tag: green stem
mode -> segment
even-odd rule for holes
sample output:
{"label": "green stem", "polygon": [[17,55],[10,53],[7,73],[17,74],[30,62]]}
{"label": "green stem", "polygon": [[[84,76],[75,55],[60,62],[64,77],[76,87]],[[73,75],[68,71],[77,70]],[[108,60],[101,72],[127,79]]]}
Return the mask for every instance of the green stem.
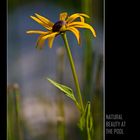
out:
{"label": "green stem", "polygon": [[21,140],[23,139],[22,131],[21,120],[20,104],[20,94],[18,85],[14,85],[14,90],[15,104],[15,111],[16,115],[15,113],[16,117],[15,115],[16,119],[17,130],[18,134],[17,132],[18,136],[18,139]]}
{"label": "green stem", "polygon": [[83,101],[82,98],[81,94],[78,80],[76,72],[74,63],[71,52],[68,42],[66,35],[66,33],[64,33],[63,35],[62,33],[62,38],[63,38],[66,49],[68,56],[71,68],[74,80],[77,92],[81,107],[82,111],[84,111]]}

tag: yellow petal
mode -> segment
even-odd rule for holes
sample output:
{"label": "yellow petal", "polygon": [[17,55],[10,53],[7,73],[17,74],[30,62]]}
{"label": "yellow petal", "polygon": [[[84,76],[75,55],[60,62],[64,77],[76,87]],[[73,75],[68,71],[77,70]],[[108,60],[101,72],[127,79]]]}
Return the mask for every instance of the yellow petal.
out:
{"label": "yellow petal", "polygon": [[67,12],[62,12],[64,13],[60,13],[59,19],[63,21],[67,18]]}
{"label": "yellow petal", "polygon": [[33,16],[29,16],[38,23],[42,25],[44,27],[49,30],[52,30],[52,27],[49,26],[37,18]]}
{"label": "yellow petal", "polygon": [[90,16],[88,16],[88,15],[83,13],[79,13],[79,15],[87,18],[90,18]]}
{"label": "yellow petal", "polygon": [[48,38],[48,44],[49,48],[52,48],[53,42],[55,38],[55,34],[54,36]]}
{"label": "yellow petal", "polygon": [[38,18],[39,19],[44,23],[49,26],[51,27],[55,24],[52,22],[48,19],[36,13],[35,14]]}
{"label": "yellow petal", "polygon": [[79,17],[82,23],[83,22],[85,21],[83,17],[82,16]]}
{"label": "yellow petal", "polygon": [[86,28],[90,30],[91,30],[92,33],[94,37],[96,37],[96,33],[92,26],[89,25],[89,24],[81,22],[73,22],[69,24],[69,27],[75,27],[82,28]]}
{"label": "yellow petal", "polygon": [[85,14],[81,13],[78,13],[74,14],[68,17],[67,21],[66,19],[67,23],[71,23],[73,21],[78,18],[80,18],[81,22],[84,22],[84,18],[83,17],[89,18],[89,16]]}
{"label": "yellow petal", "polygon": [[28,34],[39,34],[44,35],[48,33],[48,32],[36,30],[32,30],[25,32]]}
{"label": "yellow petal", "polygon": [[75,36],[77,40],[79,45],[80,45],[80,33],[76,28],[72,27],[68,27],[67,30],[71,31]]}
{"label": "yellow petal", "polygon": [[59,32],[58,32],[53,33],[52,31],[52,33],[45,35],[42,36],[42,35],[38,38],[37,45],[37,47],[41,49],[42,48],[43,48],[46,38],[47,39],[51,37],[55,37]]}
{"label": "yellow petal", "polygon": [[36,44],[36,48],[41,49],[42,49],[44,45],[44,41],[41,40],[44,35],[40,35],[37,40]]}

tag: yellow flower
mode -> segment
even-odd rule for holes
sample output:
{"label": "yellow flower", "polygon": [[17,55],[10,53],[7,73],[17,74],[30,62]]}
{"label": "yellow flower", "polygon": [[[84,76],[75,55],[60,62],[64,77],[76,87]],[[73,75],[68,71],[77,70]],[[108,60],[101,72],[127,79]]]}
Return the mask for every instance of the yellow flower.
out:
{"label": "yellow flower", "polygon": [[[80,43],[80,33],[77,28],[85,28],[91,30],[92,33],[94,37],[96,37],[96,33],[94,29],[89,24],[85,23],[84,18],[89,18],[89,16],[85,14],[81,13],[77,13],[73,14],[70,16],[69,17],[65,11],[64,13],[60,13],[59,19],[60,20],[55,23],[52,22],[46,18],[36,13],[35,12],[35,16],[31,16],[32,19],[36,21],[36,22],[40,24],[47,29],[47,31],[33,30],[28,31],[25,33],[32,34],[38,34],[40,35],[37,40],[37,47],[42,48],[46,39],[48,39],[48,44],[50,48],[52,47],[53,43],[55,37],[60,34],[65,32],[66,31],[71,31],[75,36],[78,42],[79,45]],[[78,17],[80,20],[81,21],[75,21]]]}

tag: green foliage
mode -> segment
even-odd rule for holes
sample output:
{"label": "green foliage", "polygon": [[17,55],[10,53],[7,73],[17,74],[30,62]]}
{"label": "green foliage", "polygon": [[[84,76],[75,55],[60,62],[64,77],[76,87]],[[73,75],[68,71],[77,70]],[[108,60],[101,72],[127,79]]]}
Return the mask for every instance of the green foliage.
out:
{"label": "green foliage", "polygon": [[93,120],[92,115],[90,109],[91,105],[89,101],[88,101],[84,110],[84,111],[81,115],[78,125],[81,131],[87,131],[87,134],[88,140],[92,140],[91,139],[93,135]]}
{"label": "green foliage", "polygon": [[80,129],[82,132],[86,131],[88,139],[88,140],[92,140],[91,139],[93,135],[93,120],[91,112],[91,103],[88,101],[85,108],[83,112],[81,110],[80,106],[75,97],[72,89],[64,85],[58,83],[48,78],[47,78],[49,82],[59,89],[63,92],[64,92],[67,97],[69,97],[73,102],[74,100],[74,102],[80,110],[81,111],[81,115],[78,125]]}
{"label": "green foliage", "polygon": [[49,82],[59,89],[64,92],[66,96],[67,96],[71,99],[73,100],[71,101],[75,101],[74,102],[80,111],[81,109],[81,108],[75,97],[72,89],[64,85],[58,83],[48,78],[47,78]]}
{"label": "green foliage", "polygon": [[22,123],[21,120],[20,103],[20,92],[17,84],[13,85],[12,85],[8,87],[7,98],[8,103],[7,104],[8,106],[7,115],[8,113],[7,118],[7,122],[8,134],[7,132],[8,136],[8,140],[23,140],[22,126],[21,123]]}

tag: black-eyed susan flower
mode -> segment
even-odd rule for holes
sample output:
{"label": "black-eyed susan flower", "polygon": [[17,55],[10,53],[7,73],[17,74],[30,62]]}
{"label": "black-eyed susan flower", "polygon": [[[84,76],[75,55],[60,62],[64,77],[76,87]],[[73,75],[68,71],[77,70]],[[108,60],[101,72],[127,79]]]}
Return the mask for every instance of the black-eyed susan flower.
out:
{"label": "black-eyed susan flower", "polygon": [[[36,13],[35,12],[35,16],[31,16],[32,19],[36,21],[36,22],[40,24],[47,29],[47,31],[33,30],[27,31],[28,34],[38,34],[40,35],[37,40],[37,47],[41,49],[44,45],[45,40],[47,39],[48,41],[48,46],[51,48],[53,44],[54,38],[58,35],[63,33],[67,31],[71,31],[75,36],[78,42],[79,45],[80,43],[80,33],[77,28],[84,28],[89,29],[92,33],[94,37],[96,37],[96,33],[92,26],[86,23],[85,22],[84,18],[89,18],[89,16],[85,14],[81,13],[77,13],[73,14],[70,16],[65,12],[64,13],[60,13],[59,19],[60,20],[55,23],[52,22],[48,19]],[[77,21],[78,17],[80,20]]]}

